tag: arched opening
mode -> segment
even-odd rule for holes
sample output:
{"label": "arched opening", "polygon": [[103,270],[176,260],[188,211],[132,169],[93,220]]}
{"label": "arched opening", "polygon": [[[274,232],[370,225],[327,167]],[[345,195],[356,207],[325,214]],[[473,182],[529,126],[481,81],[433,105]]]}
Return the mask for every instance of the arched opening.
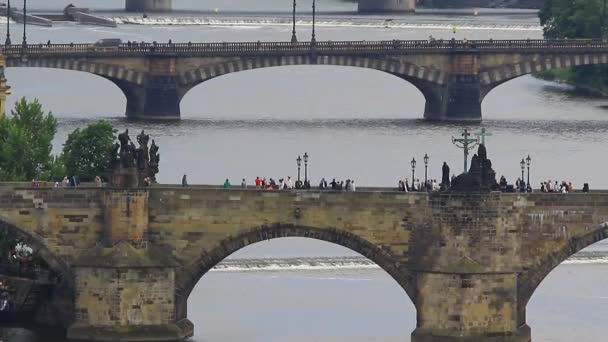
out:
{"label": "arched opening", "polygon": [[[210,341],[239,339],[247,336],[262,340],[351,340],[390,339],[407,340],[416,325],[416,311],[404,288],[409,288],[407,275],[397,275],[396,265],[388,259],[387,254],[349,234],[329,229],[314,229],[303,227],[274,227],[274,229],[255,229],[239,237],[226,240],[213,251],[205,253],[198,262],[201,274],[190,280],[196,284],[188,299],[188,317],[195,325],[195,337]],[[219,262],[220,255],[229,255]],[[179,275],[177,283],[181,283]]]}
{"label": "arched opening", "polygon": [[[604,120],[606,116],[605,100],[593,95],[591,91],[584,91],[579,87],[544,77],[538,77],[533,73],[527,73],[512,77],[508,77],[489,85],[482,85],[482,108],[485,118],[510,120],[514,119],[537,120],[554,120],[559,119],[572,120]],[[546,68],[546,65],[542,65],[542,72],[549,71],[567,72],[567,68]],[[507,66],[498,72],[502,75],[507,75],[512,66]],[[532,69],[536,70],[541,68],[533,64]],[[584,66],[570,68],[575,70]],[[487,74],[493,74],[490,70]]]}
{"label": "arched opening", "polygon": [[[18,326],[37,324],[48,327],[67,327],[73,318],[74,277],[66,262],[52,253],[42,240],[4,220],[0,220],[0,279],[3,283],[0,287],[0,297],[7,303],[1,313],[3,323]],[[30,252],[23,256],[15,246],[16,242],[21,250],[26,249]]]}
{"label": "arched opening", "polygon": [[527,298],[527,322],[532,328],[533,339],[538,339],[552,341],[568,341],[581,336],[585,336],[585,341],[597,342],[605,340],[606,330],[603,323],[607,313],[606,304],[605,285],[608,281],[608,245],[606,228],[605,224],[596,231],[582,238],[573,240],[565,249],[551,256],[543,267],[538,272],[540,280],[536,280]]}
{"label": "arched opening", "polygon": [[235,72],[208,80],[194,87],[186,93],[181,102],[182,118],[231,119],[247,120],[260,119],[295,121],[293,120],[320,121],[330,119],[346,119],[350,120],[400,118],[420,119],[424,110],[425,99],[420,90],[404,79],[379,70],[348,66],[324,65],[295,65],[270,67]]}
{"label": "arched opening", "polygon": [[11,95],[7,97],[7,113],[13,108],[15,102],[22,97],[33,98],[38,98],[47,110],[51,110],[58,118],[82,118],[92,114],[101,114],[105,116],[124,116],[126,104],[126,97],[118,86],[111,81],[101,76],[85,72],[61,69],[30,67],[10,67],[5,70],[7,82],[11,87]]}

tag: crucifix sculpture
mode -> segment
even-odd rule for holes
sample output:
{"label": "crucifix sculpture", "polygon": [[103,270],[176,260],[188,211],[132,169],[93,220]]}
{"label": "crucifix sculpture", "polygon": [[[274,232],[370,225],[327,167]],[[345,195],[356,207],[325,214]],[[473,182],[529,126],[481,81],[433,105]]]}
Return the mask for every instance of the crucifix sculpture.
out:
{"label": "crucifix sculpture", "polygon": [[464,138],[458,139],[452,137],[452,143],[458,147],[464,150],[464,172],[467,172],[468,161],[468,157],[469,151],[475,147],[479,144],[479,138],[470,138],[471,134],[468,129],[464,129],[464,132],[460,135]]}

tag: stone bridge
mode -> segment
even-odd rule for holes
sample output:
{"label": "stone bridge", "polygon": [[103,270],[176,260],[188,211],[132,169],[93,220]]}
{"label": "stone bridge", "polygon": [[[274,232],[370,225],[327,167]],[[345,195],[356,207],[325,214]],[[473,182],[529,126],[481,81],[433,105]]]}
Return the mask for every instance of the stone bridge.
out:
{"label": "stone bridge", "polygon": [[526,306],[534,291],[549,272],[574,253],[608,236],[608,193],[546,194],[402,193],[379,189],[365,189],[359,192],[303,191],[269,191],[250,189],[179,188],[157,187],[129,191],[108,188],[50,189],[17,188],[6,185],[0,186],[0,226],[23,239],[35,248],[62,280],[52,297],[40,305],[38,317],[48,324],[53,317],[57,324],[69,327],[68,334],[71,339],[100,341],[135,340],[170,341],[191,335],[194,328],[187,315],[187,298],[199,280],[215,265],[239,249],[260,241],[284,237],[303,237],[322,240],[344,246],[374,261],[400,285],[417,308],[417,327],[411,341],[531,341],[530,329],[526,323]]}
{"label": "stone bridge", "polygon": [[493,89],[503,83],[519,76],[572,66],[603,64],[608,63],[608,42],[596,40],[509,40],[457,41],[453,40],[419,41],[330,41],[311,43],[266,42],[228,43],[125,44],[115,47],[101,47],[90,44],[1,46],[9,67],[32,67],[55,68],[87,72],[109,79],[124,92],[127,100],[126,116],[137,118],[180,118],[180,100],[190,89],[206,81],[226,74],[261,68],[295,65],[326,65],[368,68],[391,74],[411,83],[424,95],[426,102],[424,118],[434,120],[461,120],[480,121],[482,116],[481,104],[485,96]]}

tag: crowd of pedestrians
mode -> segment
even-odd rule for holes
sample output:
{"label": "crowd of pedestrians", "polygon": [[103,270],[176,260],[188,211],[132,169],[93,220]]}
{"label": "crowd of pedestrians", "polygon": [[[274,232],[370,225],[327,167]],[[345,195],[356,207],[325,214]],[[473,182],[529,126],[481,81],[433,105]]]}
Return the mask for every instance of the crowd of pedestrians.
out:
{"label": "crowd of pedestrians", "polygon": [[422,182],[418,179],[415,180],[411,186],[409,183],[409,179],[399,180],[398,185],[398,190],[405,192],[421,192],[440,191],[440,185],[436,179],[430,179],[424,182]]}

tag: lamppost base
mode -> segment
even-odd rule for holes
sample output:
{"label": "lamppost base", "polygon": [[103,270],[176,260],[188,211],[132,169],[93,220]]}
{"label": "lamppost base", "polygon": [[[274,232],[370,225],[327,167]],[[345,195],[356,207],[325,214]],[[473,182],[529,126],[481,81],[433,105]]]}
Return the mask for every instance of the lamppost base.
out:
{"label": "lamppost base", "polygon": [[298,42],[297,38],[295,34],[292,34],[291,42],[292,44],[296,44]]}
{"label": "lamppost base", "polygon": [[5,41],[5,45],[8,46],[8,45],[12,45],[11,40],[11,39],[7,37]]}

